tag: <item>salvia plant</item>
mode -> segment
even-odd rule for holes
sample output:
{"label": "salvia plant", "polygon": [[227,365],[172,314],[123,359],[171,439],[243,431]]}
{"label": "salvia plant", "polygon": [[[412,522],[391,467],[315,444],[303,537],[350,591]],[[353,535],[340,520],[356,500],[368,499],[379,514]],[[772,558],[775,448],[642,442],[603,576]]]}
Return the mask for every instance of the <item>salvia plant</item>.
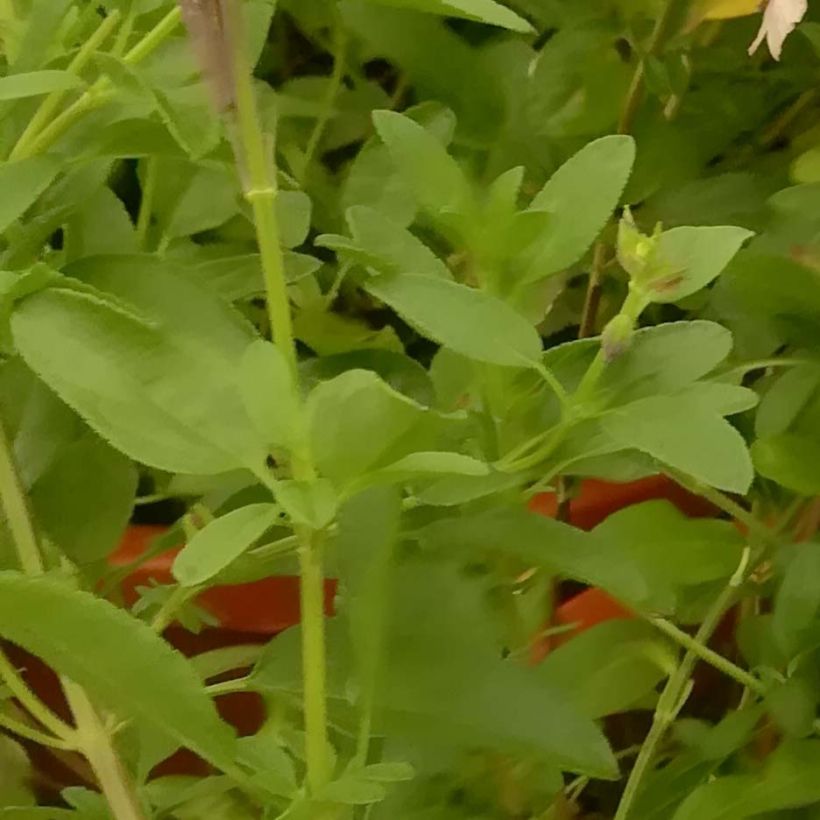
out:
{"label": "salvia plant", "polygon": [[[0,0],[0,817],[18,820],[496,820],[743,820],[820,819],[820,278],[820,24],[801,0],[586,0],[278,0],[35,0]],[[280,625],[233,633],[220,594],[239,606],[255,599],[261,623],[298,589],[299,615]],[[144,550],[116,551],[130,522],[162,524]]]}

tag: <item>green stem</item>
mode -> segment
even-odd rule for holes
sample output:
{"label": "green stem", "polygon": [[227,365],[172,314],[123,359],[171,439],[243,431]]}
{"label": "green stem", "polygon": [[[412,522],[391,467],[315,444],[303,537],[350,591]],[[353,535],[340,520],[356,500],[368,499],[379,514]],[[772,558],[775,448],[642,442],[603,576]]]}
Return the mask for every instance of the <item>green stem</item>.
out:
{"label": "green stem", "polygon": [[618,126],[618,134],[630,134],[642,100],[645,75],[645,59],[658,53],[666,36],[675,12],[678,0],[668,0],[656,22],[648,43],[645,56],[640,58],[634,72]]}
{"label": "green stem", "polygon": [[200,587],[188,587],[178,586],[170,595],[162,605],[151,622],[151,627],[156,633],[160,634],[172,623],[178,611],[193,597],[200,591]]}
{"label": "green stem", "polygon": [[332,112],[334,103],[340,89],[344,74],[345,63],[346,31],[341,22],[337,20],[334,31],[334,45],[333,50],[334,60],[333,69],[322,105],[321,113],[317,119],[307,144],[299,178],[300,183],[308,177],[309,170]]}
{"label": "green stem", "polygon": [[21,568],[27,575],[37,575],[45,571],[37,537],[29,511],[25,491],[15,464],[10,439],[0,418],[0,501],[11,533],[12,539],[16,546]]}
{"label": "green stem", "polygon": [[205,688],[210,697],[216,697],[228,694],[244,692],[249,690],[250,677],[243,677],[209,685]]}
{"label": "green stem", "polygon": [[[73,103],[56,117],[20,150],[16,159],[23,159],[44,153],[75,124],[84,117],[86,113],[103,104],[111,97],[111,81],[103,75]],[[180,12],[178,8],[174,8],[138,43],[124,56],[123,61],[130,65],[135,65],[151,54],[174,30],[180,22]]]}
{"label": "green stem", "polygon": [[330,774],[328,751],[326,694],[326,655],[324,621],[324,575],[322,565],[322,543],[315,535],[305,537],[299,552],[301,581],[302,662],[303,662],[307,776],[309,786],[314,793],[319,791],[328,781]]}
{"label": "green stem", "polygon": [[70,707],[77,723],[78,746],[93,768],[103,794],[116,820],[144,820],[144,815],[135,791],[125,770],[114,749],[109,732],[84,690],[76,684],[64,679],[63,686]]}
{"label": "green stem", "polygon": [[145,160],[145,176],[141,194],[140,206],[136,226],[136,231],[138,246],[145,251],[147,244],[147,238],[150,225],[157,182],[158,182],[159,162],[157,157],[151,156]]}
{"label": "green stem", "polygon": [[[235,105],[241,155],[237,159],[247,188],[245,194],[252,207],[266,290],[268,310],[274,341],[288,361],[294,380],[298,381],[297,356],[275,206],[276,192],[274,160],[260,123],[252,75],[240,43],[235,41],[232,45],[236,86]],[[326,659],[325,644],[323,548],[319,533],[301,528],[296,533],[299,539],[304,706],[306,740],[307,782],[312,792],[320,791],[330,777],[326,693]],[[315,478],[315,472],[307,451],[292,454],[292,468],[295,479],[309,481]]]}
{"label": "green stem", "polygon": [[58,717],[28,686],[4,652],[0,651],[0,676],[4,681],[9,690],[17,700],[40,724],[51,732],[58,738],[70,744],[75,733],[74,729]]}
{"label": "green stem", "polygon": [[767,691],[765,684],[753,675],[698,641],[687,633],[665,619],[657,617],[649,617],[648,621],[667,636],[684,648],[691,651],[700,659],[709,664],[751,691],[760,696],[764,696]]}
{"label": "green stem", "polygon": [[[688,698],[692,685],[691,676],[701,652],[689,648],[668,681],[659,699],[650,730],[645,739],[629,777],[613,820],[628,820],[645,778],[653,765],[658,748],[668,729],[674,721]],[[748,547],[737,571],[712,605],[692,641],[701,648],[706,646],[719,624],[724,613],[732,603],[744,579],[749,561]]]}
{"label": "green stem", "polygon": [[[65,90],[54,91],[46,97],[35,112],[13,149],[9,157],[10,162],[29,156],[28,151],[32,143],[46,126],[55,118],[55,114],[65,99],[69,92]],[[120,12],[116,10],[103,19],[99,26],[82,46],[67,68],[69,73],[79,76],[103,43],[119,23],[121,16]]]}
{"label": "green stem", "polygon": [[[132,785],[118,758],[110,738],[84,691],[74,683],[61,677],[61,682],[76,722],[76,730],[67,725],[46,706],[28,687],[2,652],[0,652],[0,674],[19,701],[36,719],[60,738],[71,744],[76,737],[76,746],[86,756],[99,781],[100,786],[116,820],[144,820]],[[45,567],[33,523],[27,506],[25,492],[15,464],[9,439],[0,421],[0,501],[11,531],[21,564],[28,575],[38,576],[43,574]]]}
{"label": "green stem", "polygon": [[58,738],[31,727],[13,718],[7,716],[0,713],[0,728],[4,729],[20,737],[34,742],[40,745],[56,749],[67,751],[71,751],[76,749],[75,745],[67,740]]}

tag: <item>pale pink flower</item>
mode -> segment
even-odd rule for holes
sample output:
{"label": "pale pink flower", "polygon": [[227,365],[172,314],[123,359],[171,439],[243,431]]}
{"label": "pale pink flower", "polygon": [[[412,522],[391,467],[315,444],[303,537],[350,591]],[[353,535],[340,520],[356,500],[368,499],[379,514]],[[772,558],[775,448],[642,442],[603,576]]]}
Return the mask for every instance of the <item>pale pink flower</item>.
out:
{"label": "pale pink flower", "polygon": [[780,60],[783,44],[787,36],[791,33],[807,12],[807,0],[768,0],[763,15],[762,23],[757,36],[749,49],[749,54],[754,53],[765,38],[771,54],[776,60]]}

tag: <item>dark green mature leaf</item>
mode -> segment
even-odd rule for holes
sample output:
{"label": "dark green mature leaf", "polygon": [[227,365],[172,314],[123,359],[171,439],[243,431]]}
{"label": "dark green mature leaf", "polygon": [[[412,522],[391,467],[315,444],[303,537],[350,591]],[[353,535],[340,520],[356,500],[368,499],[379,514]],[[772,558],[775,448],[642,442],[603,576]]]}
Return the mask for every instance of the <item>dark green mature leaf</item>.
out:
{"label": "dark green mature leaf", "polygon": [[603,426],[606,433],[616,442],[625,447],[636,449],[706,484],[732,492],[746,493],[751,483],[754,473],[750,456],[742,436],[717,413],[706,408],[698,402],[679,397],[656,396],[634,402],[604,417]]}
{"label": "dark green mature leaf", "polygon": [[649,592],[644,576],[636,562],[622,548],[565,524],[519,508],[489,511],[467,516],[447,518],[424,527],[415,534],[422,546],[436,550],[442,558],[475,560],[494,555],[514,557],[529,566],[543,567],[553,572],[603,587],[618,597],[633,602],[643,601]]}
{"label": "dark green mature leaf", "polygon": [[401,316],[427,337],[467,357],[504,366],[525,367],[539,360],[542,348],[540,338],[534,328],[510,306],[490,294],[453,282],[430,276],[401,275],[373,278],[366,286],[368,291],[392,307]]}
{"label": "dark green mature leaf", "polygon": [[635,142],[630,136],[616,135],[602,138],[590,143],[571,158],[557,171],[532,201],[530,209],[550,212],[551,216],[545,235],[534,246],[534,258],[524,281],[532,282],[566,268],[578,261],[586,253],[616,207],[629,177],[635,157]]}
{"label": "dark green mature leaf", "polygon": [[251,464],[262,464],[267,447],[250,426],[236,390],[236,374],[242,355],[253,337],[252,332],[228,306],[165,269],[139,257],[97,258],[72,267],[85,281],[136,307],[152,324],[146,324],[107,301],[84,292],[50,289],[30,296],[17,305],[12,318],[12,331],[17,347],[29,366],[101,435],[132,458],[168,471],[198,474],[215,474]]}
{"label": "dark green mature leaf", "polygon": [[0,207],[0,233],[5,232],[11,224],[21,217],[53,181],[61,169],[60,161],[47,156],[41,156],[14,162],[7,162],[0,164],[0,190],[4,191]]}
{"label": "dark green mature leaf", "polygon": [[451,213],[462,213],[470,206],[471,196],[470,186],[462,170],[438,140],[421,125],[405,115],[385,110],[374,112],[373,119],[379,135],[387,146],[397,169],[417,198],[420,205],[434,217],[442,218]]}
{"label": "dark green mature leaf", "polygon": [[646,287],[646,294],[655,302],[675,302],[698,291],[714,280],[725,268],[747,239],[754,235],[750,231],[735,227],[698,226],[674,228],[663,233],[658,242],[657,257],[663,264],[665,273]]}
{"label": "dark green mature leaf", "polygon": [[244,506],[212,521],[194,535],[174,560],[172,571],[177,581],[184,586],[196,586],[210,580],[253,544],[269,529],[276,524],[280,514],[279,506],[261,503]]}
{"label": "dark green mature leaf", "polygon": [[457,17],[497,26],[519,32],[527,33],[532,31],[532,26],[524,19],[505,6],[493,0],[369,0],[378,4],[408,9],[450,17]]}
{"label": "dark green mature leaf", "polygon": [[763,437],[754,442],[751,450],[755,466],[759,473],[789,489],[806,496],[812,496],[820,492],[820,475],[817,468],[820,457],[820,439],[804,433],[781,433],[783,434]]}
{"label": "dark green mature leaf", "polygon": [[342,483],[362,476],[414,451],[430,413],[422,407],[393,389],[371,371],[353,370],[317,386],[310,395],[307,404],[308,424],[313,458],[322,475]]}
{"label": "dark green mature leaf", "polygon": [[772,632],[780,647],[788,657],[792,657],[804,649],[815,647],[820,639],[820,553],[815,542],[799,547],[799,550],[789,563],[784,577],[775,597],[775,604],[772,625]]}
{"label": "dark green mature leaf", "polygon": [[50,578],[30,578],[14,572],[1,572],[0,577],[0,634],[41,658],[55,669],[124,714],[144,722],[196,752],[219,767],[233,767],[234,737],[228,725],[221,722],[211,700],[190,665],[147,626],[105,601],[84,592],[72,589]]}
{"label": "dark green mature leaf", "polygon": [[741,820],[768,812],[809,805],[820,801],[820,741],[806,740],[783,743],[770,757],[760,775],[738,775],[719,778],[696,789],[684,802],[673,816],[673,820]]}
{"label": "dark green mature leaf", "polygon": [[105,558],[116,546],[130,518],[137,487],[137,471],[129,460],[95,436],[86,436],[58,451],[55,460],[31,488],[31,500],[36,519],[50,539],[76,564],[85,565]]}
{"label": "dark green mature leaf", "polygon": [[598,718],[632,708],[645,697],[650,694],[675,665],[676,654],[651,626],[641,621],[616,620],[597,625],[552,651],[538,667],[537,673],[539,677],[564,692],[591,718]]}

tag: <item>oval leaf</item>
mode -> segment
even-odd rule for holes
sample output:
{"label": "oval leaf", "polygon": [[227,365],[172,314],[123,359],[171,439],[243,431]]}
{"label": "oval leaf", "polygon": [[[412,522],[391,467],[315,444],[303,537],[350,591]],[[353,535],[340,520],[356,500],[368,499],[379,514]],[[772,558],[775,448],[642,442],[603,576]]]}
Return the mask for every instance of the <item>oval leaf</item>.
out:
{"label": "oval leaf", "polygon": [[433,277],[414,275],[402,275],[393,277],[380,277],[370,280],[366,287],[369,292],[386,303],[425,336],[469,358],[505,366],[525,367],[540,360],[542,348],[541,341],[535,329],[510,306],[490,294],[453,282]]}

